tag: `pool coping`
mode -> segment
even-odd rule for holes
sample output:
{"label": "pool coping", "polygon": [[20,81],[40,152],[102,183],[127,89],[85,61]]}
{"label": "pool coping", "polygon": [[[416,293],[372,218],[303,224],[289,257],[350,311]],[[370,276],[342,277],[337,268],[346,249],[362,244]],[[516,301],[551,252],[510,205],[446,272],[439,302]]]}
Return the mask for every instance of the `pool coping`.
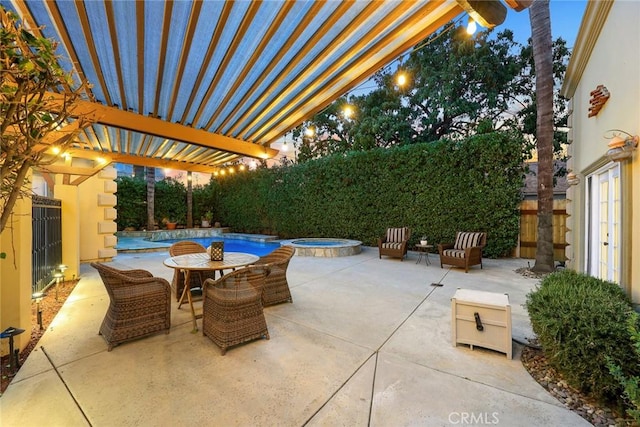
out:
{"label": "pool coping", "polygon": [[[298,238],[294,239],[284,240],[280,242],[281,246],[289,246],[295,248],[295,254],[299,256],[328,257],[339,257],[355,255],[359,254],[361,251],[362,242],[355,240],[336,238]],[[331,246],[321,245],[318,246],[300,245],[293,242],[300,240],[327,241],[332,241],[341,242],[340,245]]]}

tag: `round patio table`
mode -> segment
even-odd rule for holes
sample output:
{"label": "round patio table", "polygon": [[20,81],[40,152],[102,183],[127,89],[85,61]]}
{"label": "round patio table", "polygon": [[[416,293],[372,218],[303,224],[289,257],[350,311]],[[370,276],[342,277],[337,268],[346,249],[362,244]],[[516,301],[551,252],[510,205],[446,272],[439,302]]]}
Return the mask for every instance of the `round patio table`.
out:
{"label": "round patio table", "polygon": [[193,304],[192,296],[190,290],[190,275],[191,271],[218,271],[221,277],[224,270],[234,270],[237,268],[252,264],[259,260],[258,256],[252,254],[239,252],[225,252],[224,257],[222,261],[211,261],[209,253],[197,253],[180,255],[171,257],[164,260],[163,264],[170,268],[183,270],[185,285],[178,306],[179,309],[186,297],[189,304],[192,316],[193,326],[193,333],[198,331],[196,319],[201,318],[203,314],[196,314]]}

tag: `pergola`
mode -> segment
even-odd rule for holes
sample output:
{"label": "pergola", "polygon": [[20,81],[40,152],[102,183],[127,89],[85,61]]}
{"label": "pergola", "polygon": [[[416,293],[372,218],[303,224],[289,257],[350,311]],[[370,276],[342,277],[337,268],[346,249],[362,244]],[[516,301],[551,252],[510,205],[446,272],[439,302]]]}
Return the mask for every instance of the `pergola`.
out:
{"label": "pergola", "polygon": [[[210,173],[225,164],[243,157],[272,158],[279,152],[269,146],[283,135],[365,80],[448,22],[465,12],[484,27],[492,27],[504,21],[508,9],[499,0],[343,1],[309,1],[287,0],[253,1],[162,1],[106,0],[102,1],[0,0],[3,6],[13,11],[35,32],[59,41],[59,54],[68,59],[63,66],[94,85],[75,109],[80,113],[92,113],[93,123],[83,128],[75,140],[64,164],[50,167],[49,172],[89,176],[111,162]],[[505,0],[506,6],[518,11],[528,6],[529,0]],[[73,159],[84,159],[81,167],[75,166]],[[95,168],[85,167],[93,159]]]}

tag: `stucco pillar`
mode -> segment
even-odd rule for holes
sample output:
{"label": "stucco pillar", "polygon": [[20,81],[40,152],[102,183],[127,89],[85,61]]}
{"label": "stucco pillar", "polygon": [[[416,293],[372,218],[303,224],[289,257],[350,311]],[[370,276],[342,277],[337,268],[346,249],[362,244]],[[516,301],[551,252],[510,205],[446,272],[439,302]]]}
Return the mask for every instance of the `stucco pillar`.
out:
{"label": "stucco pillar", "polygon": [[[17,327],[26,331],[14,338],[14,348],[22,350],[28,344],[31,334],[31,312],[32,306],[31,293],[32,267],[31,263],[32,255],[32,224],[31,199],[25,198],[18,200],[13,210],[13,215],[4,231],[0,236],[0,252],[6,253],[6,258],[0,260],[0,332],[9,327]],[[0,353],[4,355],[9,353],[8,339],[1,339]]]}
{"label": "stucco pillar", "polygon": [[69,280],[74,277],[79,277],[80,255],[79,244],[80,246],[80,214],[79,191],[77,186],[71,185],[56,184],[54,188],[54,198],[61,200],[62,204],[62,261],[68,268],[65,272],[65,280]]}
{"label": "stucco pillar", "polygon": [[117,243],[116,233],[117,225],[115,221],[117,214],[115,207],[117,200],[116,194],[117,190],[117,184],[115,180],[118,174],[114,167],[108,166],[95,175],[88,179],[79,186],[81,197],[78,205],[82,213],[79,218],[80,228],[82,232],[80,236],[80,262],[102,261],[109,260],[117,255],[115,247]]}

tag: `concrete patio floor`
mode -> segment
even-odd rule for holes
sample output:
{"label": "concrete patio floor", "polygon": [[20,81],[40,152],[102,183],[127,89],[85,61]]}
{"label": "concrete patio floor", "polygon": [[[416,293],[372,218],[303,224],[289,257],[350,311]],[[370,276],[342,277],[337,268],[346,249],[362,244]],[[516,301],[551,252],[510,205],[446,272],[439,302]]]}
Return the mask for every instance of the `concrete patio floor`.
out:
{"label": "concrete patio floor", "polygon": [[[294,302],[265,308],[271,340],[259,340],[231,348],[224,357],[217,346],[199,332],[194,335],[187,306],[179,310],[173,300],[171,332],[116,346],[111,352],[97,332],[110,300],[96,271],[83,263],[80,282],[0,400],[0,424],[4,426],[196,426],[431,426],[495,424],[507,426],[582,426],[591,424],[567,409],[532,379],[520,362],[521,346],[514,342],[514,359],[508,360],[502,352],[451,345],[451,298],[458,287],[509,294],[512,313],[514,340],[523,341],[532,334],[523,302],[537,281],[514,272],[528,263],[523,259],[484,260],[484,270],[474,266],[466,275],[462,269],[441,269],[436,255],[431,254],[431,265],[415,264],[418,254],[412,251],[406,260],[378,258],[377,248],[364,248],[360,255],[336,258],[293,257],[287,274]],[[111,264],[119,269],[143,268],[170,281],[173,271],[161,264],[168,252],[119,254]]]}

